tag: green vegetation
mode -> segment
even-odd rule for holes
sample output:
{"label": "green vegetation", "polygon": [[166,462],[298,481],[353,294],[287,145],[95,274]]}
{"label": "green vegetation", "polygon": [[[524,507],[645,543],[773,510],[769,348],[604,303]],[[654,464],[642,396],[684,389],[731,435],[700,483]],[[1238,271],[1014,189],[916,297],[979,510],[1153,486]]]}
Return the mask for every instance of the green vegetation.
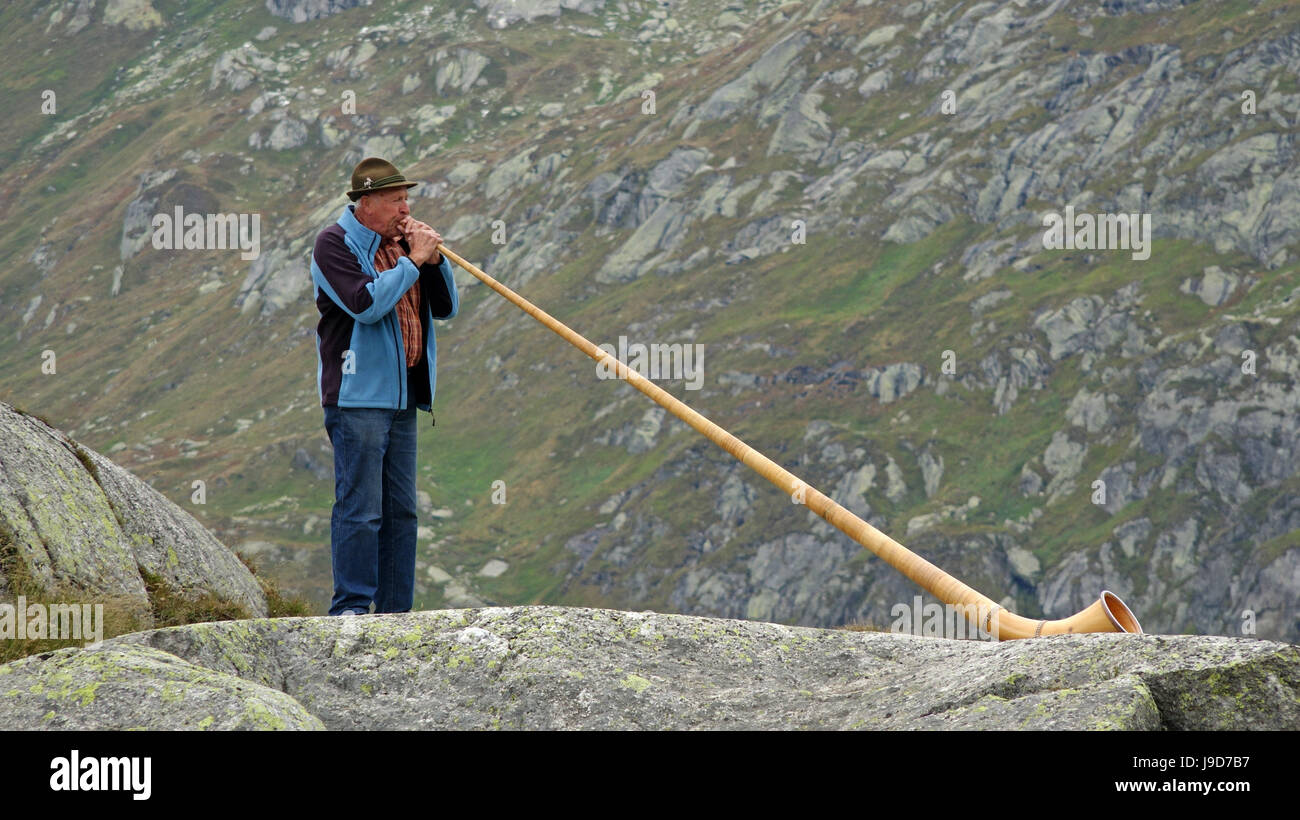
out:
{"label": "green vegetation", "polygon": [[[85,604],[102,605],[102,629],[104,638],[151,628],[149,612],[142,612],[134,601],[93,593],[67,586],[47,589],[24,562],[13,534],[0,529],[0,602],[16,609],[20,597],[30,604],[58,603],[79,606]],[[0,641],[0,665],[24,657],[67,647],[84,645],[86,640],[58,640],[15,637]],[[14,611],[15,618],[24,618],[26,613],[20,614]]]}
{"label": "green vegetation", "polygon": [[214,621],[247,619],[253,616],[245,608],[232,602],[226,601],[211,593],[191,590],[179,590],[170,585],[166,579],[140,567],[140,573],[145,583],[155,624],[161,626]]}
{"label": "green vegetation", "polygon": [[[311,604],[299,597],[286,594],[277,582],[261,573],[253,559],[240,553],[235,554],[241,560],[259,583],[267,599],[268,617],[300,617],[313,615]],[[209,620],[225,620],[226,618],[217,617]]]}

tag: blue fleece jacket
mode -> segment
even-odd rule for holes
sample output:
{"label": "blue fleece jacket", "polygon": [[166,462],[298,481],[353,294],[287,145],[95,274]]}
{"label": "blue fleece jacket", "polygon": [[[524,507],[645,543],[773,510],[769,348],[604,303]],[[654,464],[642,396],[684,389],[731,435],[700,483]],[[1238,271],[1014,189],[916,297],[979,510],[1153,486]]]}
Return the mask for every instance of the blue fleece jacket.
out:
{"label": "blue fleece jacket", "polygon": [[[316,304],[321,315],[317,328],[318,382],[322,406],[383,408],[397,410],[414,406],[430,412],[436,388],[436,342],[432,320],[454,318],[460,304],[449,261],[444,256],[438,265],[427,263],[419,267],[403,255],[394,269],[376,272],[373,259],[383,237],[357,221],[352,205],[345,208],[336,223],[319,234],[312,254],[311,269]],[[421,324],[425,347],[421,360],[408,371],[403,340],[395,306],[409,288],[419,281],[421,300]]]}

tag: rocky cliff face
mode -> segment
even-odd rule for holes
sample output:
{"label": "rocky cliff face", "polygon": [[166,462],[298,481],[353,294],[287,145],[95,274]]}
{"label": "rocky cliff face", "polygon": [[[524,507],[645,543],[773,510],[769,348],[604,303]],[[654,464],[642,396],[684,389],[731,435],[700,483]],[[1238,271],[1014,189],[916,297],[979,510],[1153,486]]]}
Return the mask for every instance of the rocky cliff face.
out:
{"label": "rocky cliff face", "polygon": [[275,619],[190,625],[123,636],[96,648],[62,650],[0,666],[0,729],[130,729],[274,728],[300,729],[1300,729],[1300,656],[1294,646],[1251,640],[1185,636],[1075,635],[999,644],[805,628],[674,615],[544,607],[520,607],[336,618]]}

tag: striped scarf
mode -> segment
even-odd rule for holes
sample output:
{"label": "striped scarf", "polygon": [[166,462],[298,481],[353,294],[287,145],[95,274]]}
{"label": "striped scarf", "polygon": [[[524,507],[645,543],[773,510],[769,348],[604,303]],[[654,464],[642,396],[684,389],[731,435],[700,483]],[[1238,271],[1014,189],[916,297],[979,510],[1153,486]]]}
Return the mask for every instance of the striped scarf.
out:
{"label": "striped scarf", "polygon": [[[398,302],[396,306],[404,344],[407,367],[415,366],[420,360],[423,354],[422,328],[420,318],[420,295],[419,280],[417,280]],[[395,238],[381,243],[374,260],[376,271],[384,271],[394,268],[403,254],[402,249]]]}

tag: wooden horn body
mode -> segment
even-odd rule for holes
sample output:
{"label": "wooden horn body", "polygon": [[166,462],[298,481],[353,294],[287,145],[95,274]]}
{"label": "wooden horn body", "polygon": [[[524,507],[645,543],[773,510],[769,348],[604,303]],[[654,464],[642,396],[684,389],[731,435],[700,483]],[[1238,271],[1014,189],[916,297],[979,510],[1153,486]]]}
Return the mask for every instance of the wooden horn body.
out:
{"label": "wooden horn body", "polygon": [[1070,633],[1101,632],[1141,633],[1140,623],[1124,603],[1110,591],[1103,591],[1097,602],[1074,615],[1060,620],[1034,620],[1013,614],[914,553],[726,431],[557,320],[440,244],[437,250],[596,361],[603,364],[673,414],[807,507],[942,601],[958,608],[981,633],[1002,640]]}

